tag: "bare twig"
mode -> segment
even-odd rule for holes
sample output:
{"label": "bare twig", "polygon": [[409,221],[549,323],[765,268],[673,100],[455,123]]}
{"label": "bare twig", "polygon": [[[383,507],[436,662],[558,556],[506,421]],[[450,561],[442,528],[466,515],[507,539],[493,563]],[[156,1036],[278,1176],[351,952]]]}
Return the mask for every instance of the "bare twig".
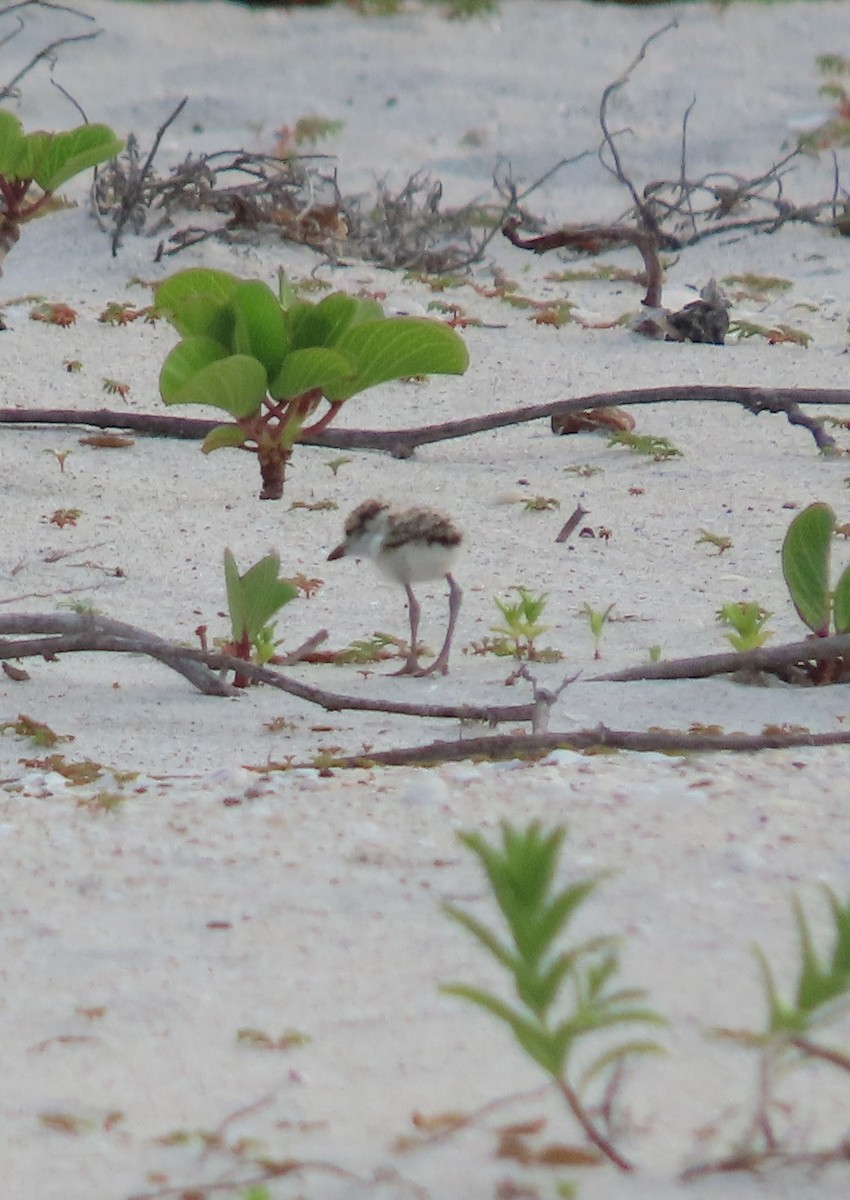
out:
{"label": "bare twig", "polygon": [[[371,766],[425,766],[468,760],[504,761],[514,759],[533,761],[560,749],[579,751],[603,749],[659,753],[694,753],[724,751],[747,753],[763,750],[850,744],[850,730],[819,734],[774,732],[757,734],[711,734],[669,731],[653,732],[614,730],[600,724],[596,728],[540,734],[514,734],[483,736],[455,742],[439,741],[430,744],[335,758],[328,762],[329,768],[367,768]],[[310,762],[296,765],[310,766]]]}
{"label": "bare twig", "polygon": [[[58,51],[63,47],[75,43],[93,40],[101,35],[100,29],[88,33],[67,36],[56,39],[40,50],[4,85],[0,85],[0,101],[18,97],[17,85],[41,62],[46,60],[53,66]],[[69,6],[48,3],[43,0],[32,0],[35,6],[67,12],[87,21],[95,21],[92,16]],[[0,13],[0,17],[8,15],[13,12],[31,6],[28,2],[10,5]],[[11,37],[17,36],[14,32]]]}
{"label": "bare twig", "polygon": [[514,217],[503,224],[502,232],[511,243],[519,248],[541,253],[554,249],[566,248],[577,249],[584,253],[597,254],[603,250],[626,244],[632,244],[638,249],[643,260],[647,289],[642,304],[649,308],[657,308],[661,306],[663,273],[658,248],[658,239],[654,230],[644,227],[634,227],[626,225],[596,226],[579,225],[562,227],[550,233],[530,238],[521,238],[518,234],[519,221]]}
{"label": "bare twig", "polygon": [[606,161],[601,147],[599,154],[600,162],[630,191],[641,225],[645,231],[657,234],[657,223],[649,208],[644,204],[633,183],[624,170],[615,139],[608,126],[608,107],[611,97],[626,85],[636,67],[643,61],[651,44],[671,30],[678,28],[678,21],[673,20],[649,35],[642,44],[637,54],[621,75],[604,89],[599,106],[599,121],[603,136],[603,145],[607,148],[614,166]]}
{"label": "bare twig", "polygon": [[[114,229],[112,239],[112,256],[116,257],[123,229],[136,209],[144,203],[144,192],[154,160],[165,132],[181,113],[188,101],[188,97],[184,97],[157,130],[150,151],[140,167],[132,149],[128,147],[128,168],[126,188],[121,196],[117,210],[114,215]],[[92,195],[95,196],[98,185],[98,172],[95,171]]]}
{"label": "bare twig", "polygon": [[[824,430],[819,419],[805,416],[800,406],[819,405],[850,406],[850,390],[819,388],[774,388],[696,385],[683,385],[594,394],[570,400],[561,400],[432,425],[387,431],[334,428],[301,438],[301,444],[333,448],[382,450],[400,458],[410,457],[419,446],[465,437],[503,427],[600,408],[673,402],[735,403],[755,414],[784,412],[790,423],[808,429],[820,449],[833,449],[835,440]],[[25,409],[0,409],[0,424],[33,425],[88,425],[99,428],[121,428],[151,435],[201,441],[219,421],[107,410]]]}
{"label": "bare twig", "polygon": [[707,678],[716,675],[740,672],[755,673],[759,672],[778,673],[801,664],[821,664],[843,659],[850,655],[850,634],[821,638],[808,638],[802,641],[773,647],[764,647],[743,652],[732,652],[644,664],[625,670],[589,678],[587,682],[626,682],[644,680]]}
{"label": "bare twig", "polygon": [[[535,703],[520,705],[426,704],[354,697],[327,691],[290,678],[272,669],[223,653],[202,651],[168,642],[144,630],[94,614],[7,614],[0,617],[0,635],[41,634],[49,636],[19,640],[0,640],[0,660],[33,657],[52,659],[61,653],[103,651],[149,655],[176,670],[206,695],[231,696],[238,693],[210,672],[233,671],[253,681],[271,686],[328,711],[356,710],[463,721],[486,721],[493,725],[506,721],[532,721],[536,710]],[[300,655],[310,643],[306,643],[295,653]],[[310,640],[322,639],[323,632]]]}

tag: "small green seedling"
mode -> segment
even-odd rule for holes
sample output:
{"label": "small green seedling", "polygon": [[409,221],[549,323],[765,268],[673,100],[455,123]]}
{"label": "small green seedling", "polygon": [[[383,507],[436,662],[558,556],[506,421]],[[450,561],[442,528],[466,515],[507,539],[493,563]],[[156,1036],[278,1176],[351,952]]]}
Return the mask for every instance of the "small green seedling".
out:
{"label": "small green seedling", "polygon": [[525,659],[534,660],[536,656],[534,643],[537,638],[548,630],[549,626],[541,623],[540,619],[544,611],[548,598],[547,594],[534,595],[522,586],[516,586],[512,590],[518,593],[518,599],[514,602],[494,596],[494,602],[503,618],[503,624],[491,626],[491,630],[504,638],[512,655],[518,660]]}
{"label": "small green seedling", "polygon": [[695,542],[695,545],[707,544],[716,548],[718,556],[733,547],[733,539],[727,535],[721,535],[705,529],[701,528],[699,535]]}
{"label": "small green seedling", "polygon": [[[808,506],[793,519],[786,534],[781,551],[782,571],[795,608],[801,619],[818,639],[829,636],[832,628],[836,634],[850,633],[850,565],[844,569],[834,588],[830,590],[830,556],[836,522],[834,511],[825,502],[817,502]],[[815,664],[809,673],[816,684],[834,682],[844,676],[849,666],[845,658]]]}
{"label": "small green seedling", "polygon": [[560,502],[557,498],[540,495],[524,499],[522,503],[525,511],[533,512],[540,511],[550,511],[560,509]]}
{"label": "small green seedling", "polygon": [[65,465],[67,458],[74,452],[69,449],[58,450],[53,448],[48,448],[44,452],[52,455],[55,459],[60,469],[60,473],[64,474],[65,470]]}
{"label": "small green seedling", "polygon": [[[4,257],[19,240],[21,225],[48,211],[55,204],[54,195],[56,189],[83,171],[116,156],[124,144],[106,125],[88,124],[60,133],[39,131],[26,134],[19,119],[6,109],[0,109],[0,273]],[[32,195],[33,184],[38,191]]]}
{"label": "small green seedling", "polygon": [[[290,580],[279,578],[280,560],[276,553],[269,554],[249,568],[244,574],[240,574],[233,553],[227,548],[224,557],[227,597],[232,629],[232,641],[226,648],[226,652],[246,661],[252,661],[252,648],[259,664],[267,663],[273,657],[277,643],[274,639],[275,624],[271,619],[280,609],[298,595],[298,589]],[[247,678],[237,675],[234,686],[247,686]]]}
{"label": "small green seedling", "polygon": [[380,631],[376,631],[371,637],[352,641],[347,647],[335,652],[331,657],[335,665],[364,665],[382,662],[395,657],[403,658],[407,656],[408,650],[407,644],[401,639]]}
{"label": "small green seedling", "polygon": [[731,319],[728,328],[728,335],[741,339],[753,337],[762,337],[771,345],[787,343],[795,344],[807,347],[812,340],[812,336],[804,330],[784,323],[768,326],[740,319]]}
{"label": "small green seedling", "polygon": [[615,606],[613,602],[605,610],[595,610],[587,603],[583,603],[579,613],[587,618],[594,644],[594,659],[598,661],[601,657],[600,643],[604,628]]}
{"label": "small green seedling", "polygon": [[610,436],[607,443],[608,447],[617,446],[624,446],[633,452],[651,457],[655,461],[661,461],[674,457],[681,456],[682,452],[666,437],[650,435],[639,435],[626,430],[619,430]]}
{"label": "small green seedling", "polygon": [[[285,470],[297,440],[325,429],[351,396],[379,383],[423,374],[464,372],[469,355],[458,333],[436,320],[411,317],[387,318],[376,301],[334,292],[315,304],[297,299],[291,285],[281,276],[278,296],[262,281],[241,279],[224,271],[190,268],[168,278],[156,288],[156,306],[183,339],[169,353],[160,373],[160,391],[165,404],[207,404],[231,414],[235,423],[218,425],[208,434],[202,446],[204,454],[223,447],[243,447],[257,454],[262,480],[261,499],[280,499],[283,493]],[[317,421],[307,424],[323,403],[328,407]]]}
{"label": "small green seedling", "polygon": [[325,461],[324,465],[330,469],[334,477],[336,477],[341,467],[348,464],[352,461],[352,457],[345,455],[341,455]]}
{"label": "small green seedling", "polygon": [[850,1077],[850,1058],[845,1051],[822,1042],[822,1032],[845,1018],[850,1008],[850,900],[843,904],[829,887],[823,889],[834,927],[832,944],[825,957],[817,948],[799,896],[791,897],[799,942],[799,961],[796,984],[790,999],[781,997],[773,968],[761,947],[754,947],[766,1004],[767,1018],[762,1030],[714,1029],[714,1036],[730,1039],[756,1052],[758,1059],[756,1101],[751,1121],[729,1157],[687,1170],[685,1177],[736,1169],[754,1171],[771,1163],[824,1165],[831,1161],[846,1161],[846,1133],[837,1146],[803,1154],[776,1128],[776,1115],[790,1111],[777,1094],[781,1079],[800,1069],[810,1076],[815,1067],[834,1068]]}
{"label": "small green seedling", "polygon": [[619,967],[617,938],[600,935],[559,948],[570,921],[597,886],[598,878],[584,878],[557,889],[555,880],[566,830],[560,826],[545,832],[536,821],[522,830],[503,822],[501,845],[491,845],[477,832],[460,832],[459,841],[478,858],[508,930],[507,937],[496,932],[455,904],[444,904],[444,912],[468,931],[504,970],[518,1001],[514,1006],[482,988],[460,983],[443,986],[440,990],[478,1005],[508,1026],[524,1052],[548,1074],[594,1148],[623,1172],[633,1168],[615,1147],[602,1121],[582,1094],[591,1081],[606,1088],[609,1099],[626,1059],[634,1055],[659,1052],[659,1046],[649,1039],[610,1043],[587,1062],[575,1080],[577,1048],[602,1031],[629,1024],[664,1024],[662,1018],[645,1006],[643,990],[617,987],[615,978]]}
{"label": "small green seedling", "polygon": [[716,617],[718,622],[729,630],[724,635],[735,650],[741,653],[760,648],[773,635],[772,631],[764,629],[765,624],[773,614],[754,601],[727,602],[717,610]]}

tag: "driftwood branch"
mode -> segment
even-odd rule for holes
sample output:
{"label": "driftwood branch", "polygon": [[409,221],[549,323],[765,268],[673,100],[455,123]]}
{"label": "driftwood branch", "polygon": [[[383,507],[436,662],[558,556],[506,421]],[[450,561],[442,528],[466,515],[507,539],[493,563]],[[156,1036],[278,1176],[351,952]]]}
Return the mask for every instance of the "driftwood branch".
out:
{"label": "driftwood branch", "polygon": [[590,677],[585,682],[626,682],[652,680],[705,678],[720,674],[765,672],[784,676],[789,669],[806,664],[818,665],[845,659],[850,653],[850,634],[824,638],[810,638],[797,642],[769,648],[764,647],[739,653],[733,652],[644,664],[621,671]]}
{"label": "driftwood branch", "polygon": [[654,230],[620,224],[607,226],[579,225],[564,226],[553,232],[529,238],[522,238],[518,232],[520,222],[518,218],[510,218],[502,227],[503,234],[514,246],[540,254],[549,250],[568,248],[587,254],[596,254],[628,244],[635,245],[643,259],[647,290],[642,304],[650,308],[659,308],[662,300],[663,273],[658,248],[658,238]]}
{"label": "driftwood branch", "polygon": [[578,751],[601,749],[664,753],[689,753],[727,751],[738,752],[850,744],[850,730],[817,734],[805,733],[715,734],[612,730],[601,724],[594,728],[568,732],[495,735],[448,742],[444,741],[380,752],[335,758],[326,765],[331,768],[367,768],[373,766],[427,766],[470,759],[496,761],[515,759],[532,760],[544,757],[558,749]]}
{"label": "driftwood branch", "polygon": [[[808,429],[820,450],[832,450],[836,444],[817,418],[807,417],[801,406],[850,406],[850,389],[808,388],[775,388],[699,385],[684,385],[598,393],[409,429],[379,430],[332,428],[301,438],[301,444],[338,449],[382,450],[400,458],[410,457],[419,446],[465,437],[523,423],[601,408],[679,402],[738,404],[754,415],[784,412],[789,423]],[[143,434],[201,441],[220,421],[156,414],[96,410],[0,408],[0,424],[33,425],[78,425],[129,430]]]}
{"label": "driftwood branch", "polygon": [[[51,660],[61,653],[99,651],[148,655],[174,669],[205,695],[232,696],[240,693],[223,682],[216,672],[234,671],[255,682],[265,684],[329,711],[353,710],[383,712],[396,715],[487,722],[494,725],[504,721],[533,721],[537,711],[536,703],[510,705],[432,704],[397,702],[338,694],[294,680],[271,668],[257,665],[224,653],[208,652],[175,644],[134,626],[91,614],[68,613],[64,614],[9,614],[0,616],[0,661],[39,656]],[[322,630],[284,660],[292,664],[309,652],[327,634]],[[29,636],[10,641],[14,635],[47,635],[34,638]]]}

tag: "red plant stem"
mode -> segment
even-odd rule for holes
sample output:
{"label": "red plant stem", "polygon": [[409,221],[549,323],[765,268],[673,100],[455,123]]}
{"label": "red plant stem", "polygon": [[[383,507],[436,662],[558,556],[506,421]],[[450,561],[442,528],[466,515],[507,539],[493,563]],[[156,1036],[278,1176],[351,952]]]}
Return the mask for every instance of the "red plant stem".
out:
{"label": "red plant stem", "polygon": [[565,1079],[559,1076],[554,1076],[554,1082],[583,1131],[592,1144],[598,1148],[602,1154],[622,1172],[632,1172],[635,1166],[625,1159],[594,1125],[581,1103],[577,1095]]}
{"label": "red plant stem", "polygon": [[342,402],[329,402],[330,406],[326,413],[317,421],[308,427],[302,428],[300,436],[309,435],[313,435],[319,433],[327,427],[337,415],[342,406]]}

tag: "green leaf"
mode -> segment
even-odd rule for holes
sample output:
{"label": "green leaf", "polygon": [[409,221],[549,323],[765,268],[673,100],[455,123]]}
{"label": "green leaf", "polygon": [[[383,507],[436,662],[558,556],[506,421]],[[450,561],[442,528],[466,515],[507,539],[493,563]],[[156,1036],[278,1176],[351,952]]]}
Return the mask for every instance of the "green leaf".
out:
{"label": "green leaf", "polygon": [[226,351],[214,340],[201,337],[189,337],[180,342],[169,352],[161,369],[159,380],[160,391],[165,404],[179,402],[173,399],[199,372],[213,363],[227,357]]}
{"label": "green leaf", "polygon": [[258,359],[266,369],[268,379],[272,381],[279,372],[287,353],[288,343],[284,315],[280,305],[269,287],[260,281],[246,281],[238,285],[234,290],[231,301],[234,313],[233,348],[237,353],[248,355]]}
{"label": "green leaf", "polygon": [[[220,408],[238,419],[251,416],[257,412],[266,393],[266,374],[262,364],[255,359],[244,355],[232,355],[212,362],[193,373],[180,387],[163,389],[161,376],[161,393],[166,404],[200,404]],[[174,374],[172,358],[179,346],[167,358],[162,371],[168,386]]]}
{"label": "green leaf", "polygon": [[226,548],[224,554],[224,565],[226,589],[228,608],[231,620],[232,635],[234,642],[239,642],[247,628],[247,599],[245,595],[235,558],[230,549]]}
{"label": "green leaf", "polygon": [[475,918],[453,904],[445,903],[442,910],[454,920],[469,931],[490,953],[494,958],[509,970],[513,971],[516,963],[514,956],[509,952],[495,934]]}
{"label": "green leaf", "polygon": [[517,1040],[529,1056],[554,1077],[559,1075],[566,1055],[566,1047],[537,1021],[530,1020],[491,994],[481,989],[461,984],[451,984],[439,987],[441,993],[465,999],[486,1010],[509,1026]]}
{"label": "green leaf", "polygon": [[833,593],[833,621],[835,630],[838,635],[850,632],[850,565],[841,574]]}
{"label": "green leaf", "polygon": [[662,1055],[667,1052],[658,1043],[647,1040],[635,1039],[618,1045],[607,1050],[594,1059],[583,1071],[578,1082],[578,1089],[581,1093],[590,1081],[596,1077],[608,1067],[618,1065],[628,1056],[653,1054]]}
{"label": "green leaf", "polygon": [[25,137],[21,122],[8,110],[0,109],[0,174],[10,182],[18,179],[17,168],[24,152]]}
{"label": "green leaf", "polygon": [[830,606],[829,577],[829,561],[835,518],[830,506],[821,501],[810,505],[795,517],[786,534],[781,551],[782,571],[794,605],[801,619],[818,636],[827,636],[829,632]]}
{"label": "green leaf", "polygon": [[239,641],[247,634],[249,641],[255,643],[272,616],[282,607],[297,596],[298,590],[290,581],[279,578],[280,560],[276,553],[269,554],[249,568],[244,575],[240,575],[232,552],[227,548],[224,558],[226,587],[234,641]]}
{"label": "green leaf", "polygon": [[324,392],[329,388],[340,385],[353,377],[353,369],[349,361],[335,350],[319,347],[293,350],[287,355],[277,376],[272,380],[269,390],[274,399],[291,399],[316,388]]}
{"label": "green leaf", "polygon": [[201,448],[202,453],[207,454],[219,448],[238,447],[243,446],[248,437],[238,425],[230,424],[217,426],[208,433],[204,439]]}
{"label": "green leaf", "polygon": [[292,306],[287,313],[287,323],[292,349],[336,346],[346,331],[366,321],[383,321],[383,313],[377,301],[359,298],[338,292],[328,296],[316,305],[304,302]]}
{"label": "green leaf", "polygon": [[[796,999],[798,1011],[802,1014],[811,1014],[816,1010],[850,991],[850,973],[845,966],[832,964],[827,971],[820,964],[799,897],[795,895],[792,899],[800,944],[801,958],[801,968],[797,988]],[[833,917],[843,912],[833,896]],[[837,926],[841,935],[841,925]]]}
{"label": "green leaf", "polygon": [[459,335],[447,325],[425,318],[410,317],[371,321],[351,327],[335,343],[336,348],[352,362],[356,372],[353,380],[326,391],[328,400],[342,400],[379,383],[395,379],[424,374],[463,374],[469,361],[467,349]]}
{"label": "green leaf", "polygon": [[123,147],[123,143],[108,126],[101,124],[89,124],[80,126],[72,130],[51,135],[39,156],[39,161],[32,176],[37,184],[46,192],[51,192],[79,173],[116,156]]}
{"label": "green leaf", "polygon": [[227,272],[202,268],[188,268],[169,277],[155,288],[155,305],[182,337],[197,336],[209,337],[217,341],[226,349],[233,349],[232,341],[235,319],[231,303],[235,291],[243,283],[238,277]]}

